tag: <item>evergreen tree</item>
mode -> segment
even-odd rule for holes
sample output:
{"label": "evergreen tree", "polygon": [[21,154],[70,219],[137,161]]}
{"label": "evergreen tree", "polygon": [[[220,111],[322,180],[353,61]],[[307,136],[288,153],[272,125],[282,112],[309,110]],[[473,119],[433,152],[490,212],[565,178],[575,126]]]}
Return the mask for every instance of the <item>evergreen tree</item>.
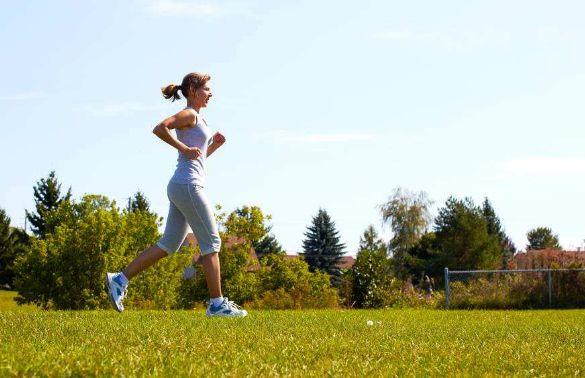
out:
{"label": "evergreen tree", "polygon": [[318,213],[312,220],[312,225],[308,227],[305,233],[306,238],[303,242],[303,255],[311,271],[320,270],[330,275],[333,284],[338,285],[340,282],[341,273],[339,267],[341,261],[344,254],[345,245],[340,242],[340,238],[333,222],[327,212],[323,209],[319,209]]}
{"label": "evergreen tree", "polygon": [[482,206],[482,213],[486,221],[488,234],[496,237],[501,250],[502,258],[501,264],[504,269],[507,268],[512,258],[516,251],[516,247],[510,238],[506,234],[501,224],[500,220],[497,216],[494,209],[486,196]]}
{"label": "evergreen tree", "polygon": [[137,191],[131,199],[130,198],[126,210],[130,212],[142,211],[147,213],[151,213],[150,210],[150,205],[147,199],[141,191]]}
{"label": "evergreen tree", "polygon": [[378,251],[383,250],[385,251],[387,247],[383,240],[379,237],[377,232],[373,225],[369,225],[364,232],[364,234],[360,237],[360,241],[358,249],[358,255],[362,251],[366,250],[373,251]]}
{"label": "evergreen tree", "polygon": [[256,255],[259,260],[263,257],[272,254],[283,254],[284,252],[281,246],[273,234],[268,234],[253,245]]}
{"label": "evergreen tree", "polygon": [[387,256],[385,243],[379,237],[374,227],[371,224],[365,231],[361,238],[355,264],[351,269],[352,289],[352,299],[353,303],[356,307],[373,308],[380,307],[383,301],[379,294],[381,289],[391,280],[391,268],[389,260]]}
{"label": "evergreen tree", "polygon": [[428,275],[432,277],[441,277],[444,271],[443,258],[440,248],[438,245],[436,235],[434,232],[429,232],[424,234],[415,246],[409,250],[410,258],[408,265],[409,273],[417,280],[425,275]]}
{"label": "evergreen tree", "polygon": [[31,230],[36,237],[45,238],[46,234],[52,233],[61,220],[57,217],[52,217],[53,213],[63,201],[70,201],[71,195],[71,187],[64,196],[61,196],[61,185],[55,176],[55,172],[51,171],[46,179],[41,179],[33,188],[35,203],[36,213],[26,211],[26,216],[31,225]]}
{"label": "evergreen tree", "polygon": [[555,249],[559,250],[562,249],[559,243],[558,235],[554,234],[551,228],[545,227],[540,227],[530,230],[527,234],[527,238],[529,243],[526,248],[528,250],[549,249]]}
{"label": "evergreen tree", "polygon": [[13,287],[14,273],[13,265],[16,258],[28,242],[28,235],[23,230],[16,228],[10,226],[10,219],[4,210],[0,208],[0,285],[7,285]]}
{"label": "evergreen tree", "polygon": [[447,201],[445,207],[441,208],[435,222],[436,243],[440,249],[441,257],[441,264],[452,269],[492,269],[498,267],[502,258],[497,236],[489,234],[487,224],[481,208],[475,206],[471,199],[460,200],[450,197]]}
{"label": "evergreen tree", "polygon": [[486,221],[488,234],[494,235],[498,238],[498,242],[502,242],[506,236],[502,228],[500,220],[497,216],[494,209],[491,204],[487,197],[486,197],[483,203],[482,209],[482,213]]}

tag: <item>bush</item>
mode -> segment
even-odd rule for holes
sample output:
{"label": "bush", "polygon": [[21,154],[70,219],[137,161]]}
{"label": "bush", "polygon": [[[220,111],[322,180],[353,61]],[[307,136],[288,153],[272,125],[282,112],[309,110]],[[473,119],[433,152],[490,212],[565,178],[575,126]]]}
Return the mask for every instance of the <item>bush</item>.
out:
{"label": "bush", "polygon": [[[480,278],[452,282],[450,304],[452,308],[479,309],[516,309],[549,308],[547,273],[512,273],[510,274],[491,274]],[[552,273],[552,308],[573,308],[585,306],[585,271],[559,271]]]}
{"label": "bush", "polygon": [[444,296],[442,292],[434,292],[429,294],[412,286],[411,282],[406,282],[396,279],[392,279],[388,285],[375,288],[373,294],[374,297],[379,298],[380,308],[437,308],[441,307],[444,300]]}
{"label": "bush", "polygon": [[333,308],[339,307],[339,297],[336,289],[331,287],[329,276],[322,272],[310,272],[308,264],[303,260],[299,258],[290,259],[282,255],[268,255],[261,261],[262,265],[259,271],[255,273],[258,277],[260,285],[258,298],[245,304],[248,308],[283,309]]}
{"label": "bush", "polygon": [[[46,235],[45,239],[33,239],[31,244],[17,260],[15,268],[17,273],[16,286],[19,293],[16,299],[19,303],[32,303],[45,308],[68,309],[87,309],[106,308],[110,306],[105,289],[105,275],[107,271],[117,271],[129,263],[141,249],[154,243],[158,238],[158,221],[155,215],[142,212],[121,212],[114,202],[100,195],[85,195],[80,203],[65,201],[60,205],[59,213],[65,214],[64,219],[54,232]],[[133,280],[127,301],[127,307],[170,308],[176,300],[176,291],[181,275],[179,267],[184,266],[188,257],[182,256],[165,259]]]}

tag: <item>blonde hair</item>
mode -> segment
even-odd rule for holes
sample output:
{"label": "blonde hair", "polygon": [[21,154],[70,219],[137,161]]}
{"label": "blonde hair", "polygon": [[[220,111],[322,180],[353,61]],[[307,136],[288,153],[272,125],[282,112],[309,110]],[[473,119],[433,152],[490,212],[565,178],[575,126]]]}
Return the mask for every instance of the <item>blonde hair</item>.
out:
{"label": "blonde hair", "polygon": [[179,100],[181,97],[178,92],[180,89],[183,94],[185,98],[191,89],[195,90],[206,84],[205,83],[212,78],[207,74],[194,72],[188,74],[184,77],[180,86],[175,84],[170,84],[162,88],[161,87],[162,93],[165,99],[171,99],[171,101]]}

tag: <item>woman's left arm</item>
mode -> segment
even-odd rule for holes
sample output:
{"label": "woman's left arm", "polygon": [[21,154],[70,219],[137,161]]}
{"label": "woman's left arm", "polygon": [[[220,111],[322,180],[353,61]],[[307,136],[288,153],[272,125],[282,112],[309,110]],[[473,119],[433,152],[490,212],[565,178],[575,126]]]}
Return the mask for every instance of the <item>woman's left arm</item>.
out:
{"label": "woman's left arm", "polygon": [[212,139],[212,143],[209,146],[207,150],[207,157],[208,157],[220,147],[224,144],[226,140],[224,136],[219,132],[217,132],[213,135]]}

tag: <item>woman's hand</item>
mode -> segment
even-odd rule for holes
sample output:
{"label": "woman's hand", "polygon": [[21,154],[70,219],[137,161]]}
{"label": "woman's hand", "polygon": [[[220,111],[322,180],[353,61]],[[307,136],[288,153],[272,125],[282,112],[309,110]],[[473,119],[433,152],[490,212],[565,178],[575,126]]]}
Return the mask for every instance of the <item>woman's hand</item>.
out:
{"label": "woman's hand", "polygon": [[213,135],[212,140],[213,138],[213,143],[218,144],[216,145],[220,146],[225,143],[226,140],[224,136],[219,132],[217,132]]}
{"label": "woman's hand", "polygon": [[201,154],[201,150],[199,148],[195,147],[189,147],[183,151],[183,154],[188,157],[188,158],[193,160],[198,158]]}

